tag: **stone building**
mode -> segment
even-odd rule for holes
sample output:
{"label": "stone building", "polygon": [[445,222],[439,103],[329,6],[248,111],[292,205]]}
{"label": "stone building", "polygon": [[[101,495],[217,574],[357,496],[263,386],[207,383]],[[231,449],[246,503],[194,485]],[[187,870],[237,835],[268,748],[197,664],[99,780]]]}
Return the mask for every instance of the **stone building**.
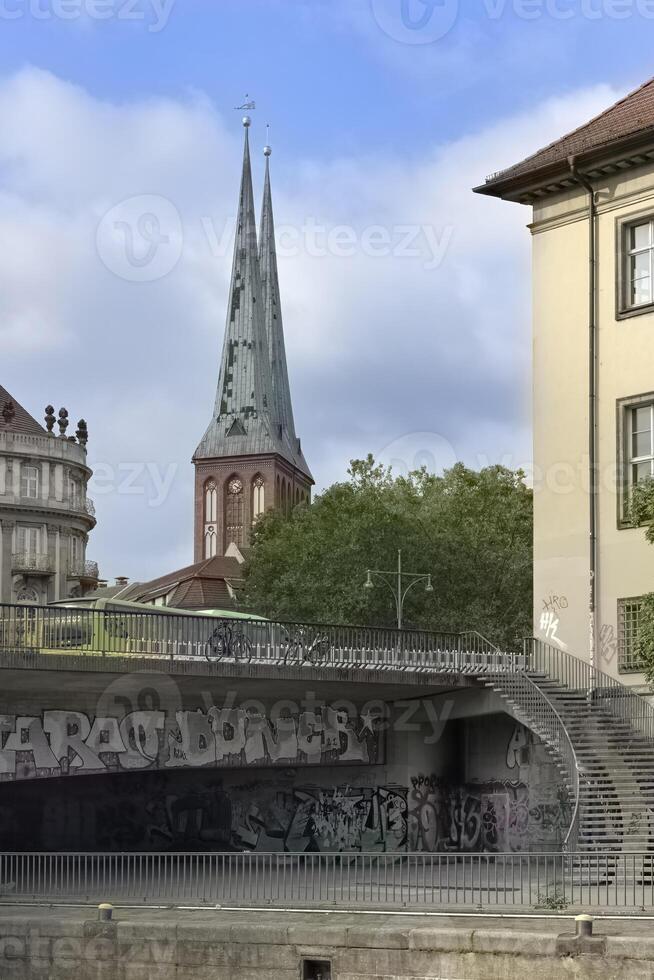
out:
{"label": "stone building", "polygon": [[629,521],[629,500],[633,485],[654,475],[654,79],[648,82],[582,126],[519,163],[489,177],[476,191],[530,207],[533,263],[534,541],[534,625],[536,634],[636,686],[645,686],[635,650],[642,596],[654,590],[654,549]]}
{"label": "stone building", "polygon": [[226,553],[231,544],[241,550],[248,547],[251,528],[259,515],[274,506],[286,510],[309,499],[313,480],[295,430],[286,359],[278,277],[269,164],[271,148],[265,147],[266,172],[259,241],[257,241],[248,135],[250,118],[244,117],[245,143],[235,246],[223,350],[213,417],[192,459],[196,468],[194,553],[196,562]]}
{"label": "stone building", "polygon": [[81,419],[74,436],[66,434],[69,423],[67,410],[61,409],[57,420],[50,405],[46,410],[46,428],[40,424],[0,385],[0,601],[4,603],[44,603],[86,594],[98,584],[98,564],[86,560],[87,537],[96,523],[92,501],[87,496],[86,491],[91,472],[87,464],[87,426]]}

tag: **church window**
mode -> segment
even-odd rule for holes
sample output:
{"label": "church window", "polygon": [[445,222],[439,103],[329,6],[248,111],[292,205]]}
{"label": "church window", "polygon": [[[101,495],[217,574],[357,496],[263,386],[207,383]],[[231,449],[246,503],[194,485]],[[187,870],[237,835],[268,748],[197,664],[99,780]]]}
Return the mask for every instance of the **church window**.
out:
{"label": "church window", "polygon": [[205,523],[215,523],[217,519],[217,489],[216,485],[212,480],[205,486]]}
{"label": "church window", "polygon": [[244,515],[243,482],[237,478],[233,478],[228,483],[226,505],[226,546],[233,542],[239,547],[244,545]]}
{"label": "church window", "polygon": [[264,511],[265,507],[265,486],[263,478],[261,476],[257,476],[253,483],[253,504],[252,508],[253,524]]}
{"label": "church window", "polygon": [[210,480],[205,484],[204,501],[204,558],[208,559],[217,555],[217,487],[214,481]]}

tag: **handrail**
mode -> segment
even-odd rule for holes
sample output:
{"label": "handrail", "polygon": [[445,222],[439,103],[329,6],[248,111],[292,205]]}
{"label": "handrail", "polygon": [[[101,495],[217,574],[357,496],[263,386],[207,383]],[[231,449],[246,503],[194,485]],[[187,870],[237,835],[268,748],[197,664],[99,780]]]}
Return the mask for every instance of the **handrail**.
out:
{"label": "handrail", "polygon": [[[556,707],[548,696],[526,672],[516,674],[500,675],[497,681],[508,694],[521,698],[521,703],[516,703],[516,714],[524,716],[528,726],[534,730],[558,753],[572,780],[574,805],[572,819],[562,845],[564,851],[572,850],[577,846],[580,814],[580,767],[578,757],[567,728]],[[517,691],[521,682],[527,686],[527,692]]]}
{"label": "handrail", "polygon": [[526,638],[523,648],[526,662],[530,670],[544,673],[560,682],[568,688],[586,692],[587,698],[599,706],[603,706],[614,715],[628,723],[637,731],[649,738],[654,740],[654,707],[645,699],[614,678],[588,663],[537,638]]}

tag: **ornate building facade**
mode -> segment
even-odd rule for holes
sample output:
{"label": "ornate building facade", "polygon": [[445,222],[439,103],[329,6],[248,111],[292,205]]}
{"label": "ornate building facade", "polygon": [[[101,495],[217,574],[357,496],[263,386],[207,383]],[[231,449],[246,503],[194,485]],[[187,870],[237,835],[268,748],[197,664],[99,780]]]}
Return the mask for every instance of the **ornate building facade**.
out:
{"label": "ornate building facade", "polygon": [[193,457],[195,468],[195,520],[194,549],[196,562],[226,554],[234,544],[239,551],[248,547],[252,526],[263,512],[274,507],[287,511],[310,498],[313,480],[295,430],[285,350],[276,253],[270,174],[270,147],[265,147],[266,171],[259,239],[257,240],[248,133],[251,119],[244,117],[245,143],[235,245],[224,342],[213,417]]}
{"label": "ornate building facade", "polygon": [[[46,428],[40,424],[0,385],[0,602],[37,604],[83,595],[97,586],[98,565],[85,559],[88,536],[96,522],[92,502],[85,493],[91,473],[86,460],[87,424],[81,419],[74,437],[65,434],[69,424],[67,410],[61,409],[57,420],[50,405],[46,410]],[[55,424],[60,432],[55,435]]]}

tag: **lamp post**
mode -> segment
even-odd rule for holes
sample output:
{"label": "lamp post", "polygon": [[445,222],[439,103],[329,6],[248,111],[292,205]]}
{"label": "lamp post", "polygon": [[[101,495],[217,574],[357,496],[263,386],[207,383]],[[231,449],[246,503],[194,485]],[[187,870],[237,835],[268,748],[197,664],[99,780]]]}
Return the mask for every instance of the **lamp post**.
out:
{"label": "lamp post", "polygon": [[[402,564],[402,552],[398,549],[397,571],[387,571],[368,568],[364,588],[369,589],[374,588],[373,576],[379,577],[387,586],[393,595],[396,604],[397,624],[398,631],[402,629],[403,611],[405,598],[411,589],[421,581],[426,582],[425,592],[430,593],[434,591],[431,580],[431,573],[412,573],[403,571]],[[404,579],[410,579],[408,585],[404,585]],[[392,583],[395,578],[395,584]]]}

